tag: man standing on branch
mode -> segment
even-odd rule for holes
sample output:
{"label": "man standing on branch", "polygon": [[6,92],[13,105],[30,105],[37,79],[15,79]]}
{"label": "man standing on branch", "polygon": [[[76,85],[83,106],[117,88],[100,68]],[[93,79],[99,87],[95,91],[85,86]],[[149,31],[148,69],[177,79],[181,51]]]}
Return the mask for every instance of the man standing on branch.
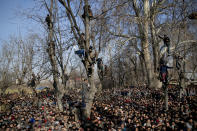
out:
{"label": "man standing on branch", "polygon": [[160,78],[161,82],[165,84],[165,86],[168,82],[168,69],[170,69],[174,67],[170,67],[166,65],[164,60],[162,58],[160,61],[160,70],[159,68],[160,72]]}

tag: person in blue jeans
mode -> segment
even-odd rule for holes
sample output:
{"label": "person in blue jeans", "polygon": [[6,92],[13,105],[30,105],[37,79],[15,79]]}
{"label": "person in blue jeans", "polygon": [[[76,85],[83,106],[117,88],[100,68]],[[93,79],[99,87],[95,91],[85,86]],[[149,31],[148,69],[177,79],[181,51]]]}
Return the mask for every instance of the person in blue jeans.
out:
{"label": "person in blue jeans", "polygon": [[80,58],[84,58],[85,56],[85,50],[84,49],[80,49],[80,50],[75,51],[75,55],[76,53]]}

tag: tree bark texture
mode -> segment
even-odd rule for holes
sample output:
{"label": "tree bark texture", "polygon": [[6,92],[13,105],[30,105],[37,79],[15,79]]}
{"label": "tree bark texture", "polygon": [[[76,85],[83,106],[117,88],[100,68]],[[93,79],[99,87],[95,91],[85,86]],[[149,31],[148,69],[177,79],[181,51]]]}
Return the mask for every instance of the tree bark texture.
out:
{"label": "tree bark texture", "polygon": [[49,12],[50,14],[50,18],[51,22],[49,28],[48,44],[49,51],[48,49],[48,52],[50,60],[51,68],[52,66],[53,82],[53,86],[55,90],[56,94],[57,104],[60,111],[63,111],[62,100],[61,102],[64,93],[63,92],[64,89],[63,88],[60,84],[59,81],[58,70],[56,57],[55,48],[55,43],[53,39],[53,25],[52,20],[53,4],[53,0],[51,0],[51,4]]}

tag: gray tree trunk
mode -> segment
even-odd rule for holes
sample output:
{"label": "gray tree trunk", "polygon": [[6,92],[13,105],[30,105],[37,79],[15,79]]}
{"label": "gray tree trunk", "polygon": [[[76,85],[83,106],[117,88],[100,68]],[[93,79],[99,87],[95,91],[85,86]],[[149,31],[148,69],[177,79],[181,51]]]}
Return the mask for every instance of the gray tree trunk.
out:
{"label": "gray tree trunk", "polygon": [[168,89],[166,85],[164,86],[166,86],[165,89],[165,109],[167,112],[168,108]]}
{"label": "gray tree trunk", "polygon": [[144,81],[145,83],[146,79],[145,80],[146,73],[144,64],[144,60],[142,56],[139,56],[141,69],[142,71],[141,78],[142,76],[141,81]]}
{"label": "gray tree trunk", "polygon": [[[151,51],[150,53],[149,46],[149,40],[148,36],[149,26],[150,18],[149,20],[150,9],[149,4],[149,0],[144,0],[144,12],[143,21],[140,20],[142,19],[138,19],[138,28],[141,39],[141,43],[143,56],[145,65],[146,72],[146,77],[148,82],[148,86],[152,88],[155,87],[157,87],[157,84],[154,83],[159,83],[160,82],[156,79],[156,75],[154,73],[154,66],[152,69]],[[137,17],[143,17],[141,16],[140,15],[140,9],[137,4],[137,1],[135,0],[133,0],[133,4],[135,12]],[[154,48],[155,51],[154,54],[156,57],[157,58],[158,53],[156,51],[158,50],[156,46]],[[154,62],[154,64],[156,69],[157,64],[157,60],[156,58]],[[152,33],[154,33],[153,31]]]}
{"label": "gray tree trunk", "polygon": [[153,75],[153,71],[151,67],[152,67],[151,64],[152,63],[149,49],[148,33],[149,27],[149,9],[150,11],[149,6],[149,0],[144,0],[144,23],[143,21],[144,28],[139,28],[144,30],[140,32],[143,32],[142,39],[143,37],[142,42],[142,44],[144,56],[145,64],[147,70],[147,74],[148,84],[150,86],[152,85]]}
{"label": "gray tree trunk", "polygon": [[[90,76],[86,76],[88,77],[88,80],[89,86],[85,95],[85,97],[84,101],[86,106],[85,107],[83,112],[83,116],[85,119],[90,117],[91,111],[91,109],[93,102],[94,97],[97,90],[95,86],[94,79],[94,65],[89,52],[90,42],[90,35],[89,31],[90,23],[88,15],[86,15],[85,18],[85,37],[86,41],[85,46],[85,50],[87,54],[87,58],[85,60],[84,65],[86,69],[87,75],[88,73],[88,69],[89,67],[92,71],[92,75],[91,73]],[[87,10],[88,4],[88,0],[85,0],[85,4],[86,8],[85,7],[86,12],[88,12],[88,8]]]}
{"label": "gray tree trunk", "polygon": [[152,43],[153,57],[154,71],[154,72],[158,72],[157,71],[159,60],[159,44],[157,42],[156,33],[154,23],[154,16],[152,16],[152,18],[150,22],[151,34],[152,39]]}
{"label": "gray tree trunk", "polygon": [[90,117],[91,113],[91,110],[95,94],[97,91],[96,87],[95,86],[94,80],[94,76],[88,78],[88,83],[91,84],[87,87],[87,89],[88,87],[87,92],[86,91],[84,96],[86,97],[84,98],[85,108],[83,110],[83,119],[85,120]]}
{"label": "gray tree trunk", "polygon": [[[53,40],[53,26],[51,22],[49,28],[48,44],[48,48],[49,48],[48,52],[50,60],[51,68],[52,66],[53,82],[53,86],[55,90],[56,94],[57,104],[60,111],[63,111],[62,100],[61,102],[64,92],[63,94],[64,90],[63,87],[60,85],[58,75],[58,70],[56,57],[55,48],[55,44]],[[50,19],[52,23],[52,18],[53,14],[52,16],[53,8],[53,0],[51,0],[51,4],[49,12],[50,14]]]}
{"label": "gray tree trunk", "polygon": [[[92,55],[89,50],[90,44],[90,32],[89,34],[90,22],[88,14],[87,16],[88,8],[88,0],[84,0],[85,6],[85,12],[86,12],[84,21],[85,29],[85,44],[84,42],[85,48],[85,56],[84,60],[82,57],[84,67],[85,67],[88,79],[89,86],[87,90],[84,95],[84,101],[86,106],[83,109],[83,114],[84,119],[90,117],[91,109],[94,97],[97,90],[95,87],[94,78],[94,62],[92,59]],[[70,22],[72,31],[78,43],[80,43],[81,37],[80,29],[77,24],[77,22],[73,13],[70,5],[70,1],[65,2],[64,0],[59,0],[60,3],[65,7],[66,11],[66,13]],[[89,73],[89,70],[93,71],[91,72],[93,73]],[[80,44],[77,45],[80,47]],[[96,57],[96,52],[95,55]]]}

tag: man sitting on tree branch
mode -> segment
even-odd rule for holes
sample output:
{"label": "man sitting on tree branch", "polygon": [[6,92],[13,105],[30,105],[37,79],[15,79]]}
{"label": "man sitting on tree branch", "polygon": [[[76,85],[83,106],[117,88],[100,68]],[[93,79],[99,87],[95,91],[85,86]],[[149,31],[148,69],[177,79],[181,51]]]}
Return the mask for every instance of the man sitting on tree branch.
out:
{"label": "man sitting on tree branch", "polygon": [[48,28],[48,29],[52,28],[53,24],[52,26],[52,22],[50,18],[49,13],[45,19],[46,24],[47,22]]}
{"label": "man sitting on tree branch", "polygon": [[89,20],[92,20],[94,18],[93,15],[90,5],[88,5],[87,10],[89,12],[86,12],[85,8],[87,7],[85,6],[83,7],[84,11],[83,15],[82,16],[83,19],[85,19],[85,16],[88,16]]}
{"label": "man sitting on tree branch", "polygon": [[75,54],[77,54],[83,61],[85,58],[85,48],[84,50],[85,44],[85,34],[83,33],[81,33],[79,42],[78,43],[80,49],[76,51],[75,50]]}

